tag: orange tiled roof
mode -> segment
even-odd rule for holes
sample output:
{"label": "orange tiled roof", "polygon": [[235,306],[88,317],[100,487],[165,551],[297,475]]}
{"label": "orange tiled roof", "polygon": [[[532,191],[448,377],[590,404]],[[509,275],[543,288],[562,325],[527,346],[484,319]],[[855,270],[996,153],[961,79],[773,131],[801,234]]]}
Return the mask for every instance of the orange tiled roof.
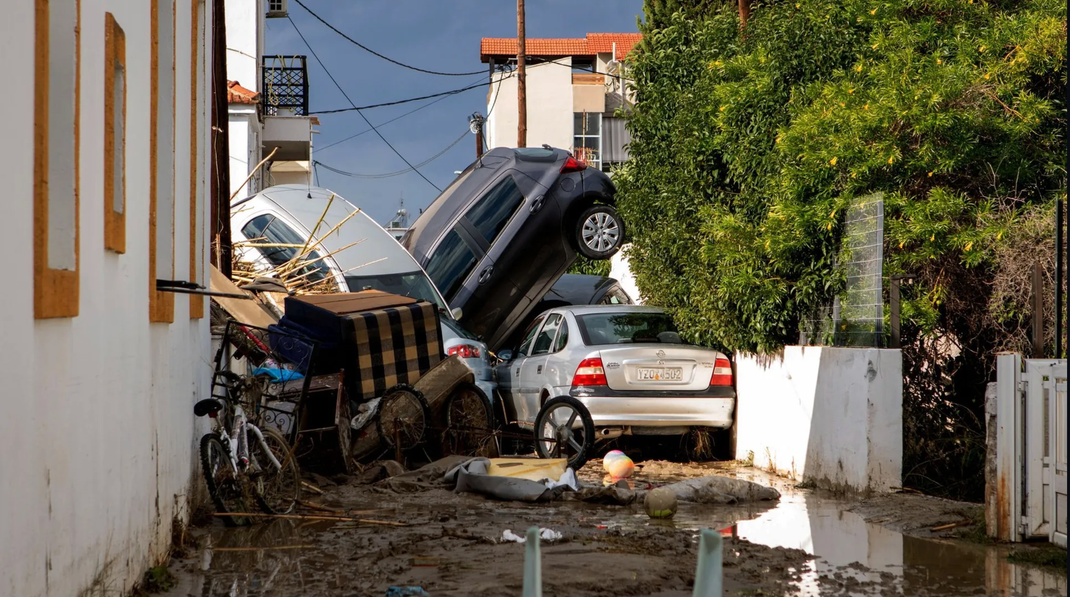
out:
{"label": "orange tiled roof", "polygon": [[[526,40],[526,51],[529,56],[573,56],[594,57],[595,54],[612,52],[614,41],[616,45],[616,59],[623,59],[641,39],[641,33],[588,33],[585,38],[530,38]],[[517,40],[513,38],[482,38],[480,52],[482,62],[488,62],[491,57],[514,57],[517,53]]]}
{"label": "orange tiled roof", "polygon": [[235,104],[255,104],[259,103],[259,93],[250,90],[243,87],[236,81],[227,81],[227,87],[228,103]]}

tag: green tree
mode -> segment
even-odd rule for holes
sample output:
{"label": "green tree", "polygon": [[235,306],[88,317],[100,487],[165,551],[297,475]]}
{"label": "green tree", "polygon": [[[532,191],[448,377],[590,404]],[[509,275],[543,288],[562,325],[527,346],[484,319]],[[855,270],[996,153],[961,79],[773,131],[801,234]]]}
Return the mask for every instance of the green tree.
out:
{"label": "green tree", "polygon": [[[837,264],[846,210],[855,198],[877,191],[885,195],[885,274],[912,273],[919,281],[907,289],[903,308],[908,407],[924,419],[914,431],[934,437],[945,451],[961,453],[963,466],[975,466],[982,396],[996,350],[1021,348],[1027,323],[1022,262],[1041,257],[1050,265],[1053,201],[1066,195],[1066,4],[1060,1],[988,2],[969,0],[801,0],[755,5],[744,34],[739,31],[736,4],[724,3],[697,19],[682,11],[647,13],[644,44],[630,69],[638,102],[629,117],[631,160],[617,177],[620,208],[633,240],[631,264],[645,297],[668,308],[692,339],[741,351],[773,352],[798,340],[800,323],[822,313],[843,285]],[[963,423],[963,433],[939,431],[946,414]],[[953,489],[977,498],[977,486]]]}

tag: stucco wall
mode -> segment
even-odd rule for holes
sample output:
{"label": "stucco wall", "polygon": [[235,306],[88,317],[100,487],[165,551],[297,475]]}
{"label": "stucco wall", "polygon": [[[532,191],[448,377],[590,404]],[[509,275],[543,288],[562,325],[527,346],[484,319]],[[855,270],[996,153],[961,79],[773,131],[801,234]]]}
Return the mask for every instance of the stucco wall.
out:
{"label": "stucco wall", "polygon": [[[229,159],[231,194],[236,192],[260,159],[261,127],[256,115],[256,107],[232,103],[229,107]],[[237,195],[237,199],[255,194],[264,188],[261,182],[262,176],[259,172]]]}
{"label": "stucco wall", "polygon": [[247,89],[261,92],[260,69],[260,58],[263,54],[264,0],[225,0],[227,50],[226,54],[227,66],[227,79],[238,82]]}
{"label": "stucco wall", "polygon": [[811,481],[824,486],[865,490],[886,491],[902,482],[902,373],[901,354],[899,350],[788,346],[781,357],[737,356],[738,417],[737,422],[737,458],[745,459],[753,452],[755,466],[774,469],[799,481]]}
{"label": "stucco wall", "polygon": [[[123,594],[145,569],[167,553],[173,517],[185,518],[195,466],[193,447],[197,432],[191,405],[206,392],[210,375],[208,319],[189,318],[189,299],[176,296],[173,324],[148,323],[148,249],[150,47],[149,4],[143,0],[81,0],[81,39],[79,264],[80,298],[77,317],[34,320],[33,271],[34,0],[6,0],[0,27],[0,55],[19,58],[7,62],[6,118],[0,120],[0,160],[6,165],[5,192],[0,200],[9,255],[0,307],[0,360],[5,372],[0,393],[0,434],[6,447],[0,462],[0,595],[21,597]],[[111,11],[125,31],[128,91],[126,141],[126,253],[121,255],[104,249],[103,145],[104,10]],[[175,278],[189,279],[190,234],[190,3],[182,2],[177,9],[177,89],[174,229]],[[206,239],[209,123],[204,115],[197,130],[202,150],[197,155],[201,240]],[[200,6],[210,32],[211,0]],[[198,52],[210,68],[209,43]],[[207,244],[200,243],[201,263],[208,262]],[[202,87],[198,98],[207,103],[210,93]]]}
{"label": "stucco wall", "polygon": [[[527,146],[536,147],[545,144],[566,149],[572,149],[573,117],[573,95],[571,79],[571,57],[558,59],[556,63],[546,63],[528,66],[526,75],[528,123]],[[490,147],[515,147],[517,138],[517,95],[516,76],[502,80],[500,92],[497,81],[491,88],[488,98],[488,110],[494,105],[488,124]]]}

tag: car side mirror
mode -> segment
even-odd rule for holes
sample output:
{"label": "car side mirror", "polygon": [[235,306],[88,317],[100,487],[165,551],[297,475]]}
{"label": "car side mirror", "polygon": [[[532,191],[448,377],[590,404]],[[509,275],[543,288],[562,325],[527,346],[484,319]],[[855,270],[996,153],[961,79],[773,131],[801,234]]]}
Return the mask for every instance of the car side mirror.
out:
{"label": "car side mirror", "polygon": [[456,320],[460,320],[463,314],[463,313],[462,309],[458,307],[459,308],[455,308],[450,311],[451,316]]}
{"label": "car side mirror", "polygon": [[498,353],[498,358],[503,362],[509,362],[513,360],[513,352],[510,350],[503,350]]}

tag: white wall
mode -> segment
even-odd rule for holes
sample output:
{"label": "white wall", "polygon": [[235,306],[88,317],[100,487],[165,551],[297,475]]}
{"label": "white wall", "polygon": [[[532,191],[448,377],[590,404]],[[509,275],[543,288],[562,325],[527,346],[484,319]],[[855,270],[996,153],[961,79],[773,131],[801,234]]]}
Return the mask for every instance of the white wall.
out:
{"label": "white wall", "polygon": [[243,87],[257,92],[261,92],[260,64],[263,53],[265,14],[264,0],[225,0],[227,50],[226,54],[227,66],[227,78],[232,81],[238,81]]}
{"label": "white wall", "polygon": [[256,193],[263,189],[261,173],[257,173],[244,188],[237,192],[251,171],[261,161],[260,152],[262,128],[256,114],[256,106],[240,104],[230,104],[229,109],[229,159],[231,194],[237,193],[239,199]]}
{"label": "white wall", "polygon": [[[545,143],[555,147],[571,150],[573,138],[573,94],[571,76],[571,57],[565,57],[554,62],[528,66],[526,75],[528,128],[526,144],[530,147],[537,147]],[[517,139],[517,88],[515,76],[503,80],[499,92],[497,79],[502,75],[497,73],[495,83],[491,86],[488,98],[488,140],[490,147],[515,147]]]}
{"label": "white wall", "polygon": [[[5,373],[0,394],[0,434],[7,448],[0,460],[0,595],[19,597],[84,595],[91,589],[119,596],[168,550],[172,517],[186,518],[191,479],[197,474],[192,447],[196,436],[192,404],[206,393],[210,373],[208,319],[190,320],[188,298],[176,296],[173,325],[148,323],[148,243],[150,50],[149,4],[143,0],[81,0],[81,22],[79,314],[74,318],[34,319],[33,272],[34,0],[6,0],[0,27],[0,55],[19,58],[7,61],[6,118],[0,120],[0,161],[6,165],[5,192],[0,198],[6,241],[15,250],[5,269],[6,286],[0,302],[0,357]],[[103,64],[104,10],[111,11],[125,31],[128,88],[126,142],[126,254],[120,255],[103,249]],[[190,3],[178,4],[176,145],[175,276],[189,278]],[[198,156],[201,239],[207,239],[208,150]],[[198,128],[201,148],[209,147],[208,109]],[[211,67],[210,45],[199,49],[206,69]],[[201,7],[210,31],[211,0]],[[206,108],[210,93],[202,87],[198,96]],[[207,244],[197,247],[205,264],[208,260]]]}
{"label": "white wall", "polygon": [[776,469],[780,473],[801,481],[812,481],[824,486],[863,490],[886,491],[901,484],[902,466],[902,371],[901,354],[899,350],[788,346],[781,357],[761,357],[737,355],[737,458],[744,459],[753,452],[756,467]]}

